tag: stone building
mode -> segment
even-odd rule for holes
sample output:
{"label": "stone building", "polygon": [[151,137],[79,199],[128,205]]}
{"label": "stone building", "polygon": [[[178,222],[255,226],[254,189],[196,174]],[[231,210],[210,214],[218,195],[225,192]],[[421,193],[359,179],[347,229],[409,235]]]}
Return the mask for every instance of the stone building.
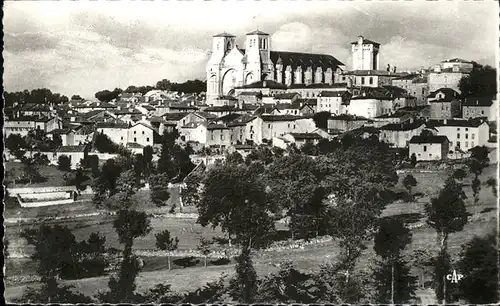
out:
{"label": "stone building", "polygon": [[344,64],[331,55],[275,51],[271,51],[269,34],[258,30],[246,34],[245,49],[239,48],[235,43],[235,36],[227,33],[222,33],[214,36],[211,56],[206,66],[207,82],[207,104],[213,104],[217,96],[228,95],[232,89],[264,80],[271,80],[289,86],[293,84],[306,84],[323,83],[330,84],[334,83],[335,75],[340,75],[344,68]]}
{"label": "stone building", "polygon": [[379,70],[380,63],[379,56],[379,52],[380,44],[370,40],[366,39],[365,40],[363,36],[359,36],[357,41],[351,43],[352,61],[352,70]]}

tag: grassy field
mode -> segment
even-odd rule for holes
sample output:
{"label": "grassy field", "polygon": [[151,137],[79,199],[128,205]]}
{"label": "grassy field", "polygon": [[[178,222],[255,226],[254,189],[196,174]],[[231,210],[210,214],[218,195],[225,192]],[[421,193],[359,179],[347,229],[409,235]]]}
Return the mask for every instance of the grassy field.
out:
{"label": "grassy field", "polygon": [[[168,270],[166,268],[166,259],[156,258],[154,264],[161,270],[140,272],[137,281],[138,291],[143,292],[157,283],[171,283],[174,290],[193,290],[203,285],[207,282],[215,280],[223,273],[230,275],[234,273],[234,265],[215,266]],[[335,242],[329,242],[319,247],[315,246],[302,250],[289,250],[281,252],[269,252],[257,254],[254,259],[258,275],[263,276],[277,269],[275,264],[287,260],[291,261],[302,271],[317,271],[321,264],[334,260],[338,253],[338,249]],[[464,230],[450,235],[449,242],[450,252],[455,254],[460,250],[462,245],[476,235],[482,236],[487,234],[496,228],[496,221],[493,217],[490,221],[476,222],[467,224]],[[413,242],[405,249],[405,253],[432,248],[436,245],[436,235],[433,229],[423,228],[413,231]],[[110,276],[91,278],[73,281],[64,281],[65,284],[75,285],[78,291],[88,295],[92,295],[106,287]],[[359,260],[358,269],[368,271],[370,260],[374,255],[372,243],[369,243],[367,249]],[[21,295],[24,286],[12,286],[5,289],[5,297],[7,301]],[[150,265],[146,258],[146,266]]]}
{"label": "grassy field", "polygon": [[[140,274],[137,282],[139,291],[145,290],[157,283],[165,283],[166,278],[172,285],[174,290],[190,290],[200,287],[208,281],[217,279],[223,273],[233,274],[234,270],[233,264],[221,266],[198,267],[203,265],[203,258],[197,266],[183,269],[174,264],[173,270],[167,270],[167,258],[155,257],[157,258],[145,258],[145,268]],[[497,227],[496,212],[496,200],[489,187],[483,185],[480,194],[480,203],[474,206],[470,185],[464,188],[468,198],[466,202],[467,210],[472,214],[481,214],[485,220],[468,223],[463,231],[449,235],[450,254],[456,255],[464,244],[476,235],[483,236],[493,231]],[[146,237],[135,239],[134,249],[155,249],[155,233],[167,229],[180,240],[179,249],[183,250],[196,248],[200,236],[208,237],[223,236],[220,229],[203,228],[192,219],[154,218],[150,221],[154,230]],[[264,275],[276,269],[274,264],[288,259],[302,270],[317,270],[320,265],[335,258],[338,249],[335,242],[330,242],[320,246],[314,246],[303,251],[291,250],[280,252],[269,252],[257,254],[255,258],[256,268],[260,275]],[[450,174],[444,171],[429,173],[413,173],[418,183],[412,192],[425,194],[413,202],[405,203],[395,203],[388,205],[382,215],[386,216],[413,213],[420,213],[424,218],[424,205],[439,193],[445,178]],[[107,247],[121,248],[112,224],[113,218],[100,216],[80,219],[63,223],[72,229],[78,240],[87,239],[91,232],[98,231],[107,237]],[[405,253],[409,254],[416,250],[434,249],[436,242],[436,233],[432,228],[424,227],[412,231],[413,235],[412,243],[406,248]],[[77,289],[88,295],[93,295],[100,289],[107,287],[108,276],[66,282],[76,285]],[[6,275],[29,275],[34,273],[35,265],[28,259],[7,259]],[[10,247],[28,251],[28,247],[19,242],[18,236],[21,229],[28,226],[19,226],[7,225],[6,237],[12,242]],[[151,203],[147,192],[140,192],[136,195],[139,205],[138,209],[148,211],[159,210]],[[367,249],[360,260],[358,269],[367,269],[370,260],[374,255],[370,242]],[[93,211],[91,204],[80,204],[71,209],[60,212],[64,214],[77,213],[81,211]],[[24,286],[12,286],[6,289],[6,299],[21,295]],[[496,177],[496,168],[490,165],[480,178],[483,183],[490,177]],[[35,214],[49,214],[57,212],[61,208],[43,208]],[[486,213],[480,213],[488,208],[494,210]],[[472,176],[465,180],[466,185],[470,183]],[[171,208],[165,207],[160,210],[166,212]],[[26,214],[22,211],[15,216]],[[170,201],[175,201],[175,193]]]}
{"label": "grassy field", "polygon": [[[46,181],[29,185],[31,187],[61,186],[66,186],[63,178],[64,172],[58,170],[56,166],[52,165],[47,166],[40,166],[39,169],[41,175],[47,179]],[[4,163],[5,171],[14,172],[20,175],[23,164],[19,162],[14,162],[10,161]],[[11,177],[6,177],[6,181],[8,182],[7,187],[14,187]],[[18,188],[23,187],[28,187],[28,184],[17,184],[14,186]]]}

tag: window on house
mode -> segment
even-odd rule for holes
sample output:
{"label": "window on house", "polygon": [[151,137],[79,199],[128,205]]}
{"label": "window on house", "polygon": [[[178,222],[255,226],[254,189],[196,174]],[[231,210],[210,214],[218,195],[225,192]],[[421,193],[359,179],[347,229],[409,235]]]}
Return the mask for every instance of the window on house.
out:
{"label": "window on house", "polygon": [[465,139],[468,139],[468,134],[465,134]]}
{"label": "window on house", "polygon": [[475,139],[475,134],[473,132],[471,135],[471,139]]}
{"label": "window on house", "polygon": [[149,138],[150,137],[146,138],[146,142],[149,142]]}
{"label": "window on house", "polygon": [[468,148],[468,142],[466,140],[465,144],[465,148]]}
{"label": "window on house", "polygon": [[288,124],[288,128],[290,128],[290,124]]}
{"label": "window on house", "polygon": [[421,153],[418,153],[419,158],[421,155]]}
{"label": "window on house", "polygon": [[370,77],[369,80],[369,84],[372,85],[373,83],[373,77]]}
{"label": "window on house", "polygon": [[460,131],[460,128],[457,128],[457,131]]}
{"label": "window on house", "polygon": [[136,134],[136,131],[134,131],[134,134]]}
{"label": "window on house", "polygon": [[143,130],[142,132],[143,136],[145,133]]}
{"label": "window on house", "polygon": [[222,133],[220,137],[221,141],[225,140],[224,139],[224,135]]}
{"label": "window on house", "polygon": [[423,147],[423,151],[426,152],[427,150],[427,146],[424,145]]}
{"label": "window on house", "polygon": [[137,142],[137,138],[134,138],[134,142]]}
{"label": "window on house", "polygon": [[465,131],[468,131],[468,128],[465,128]]}
{"label": "window on house", "polygon": [[481,114],[484,115],[484,111],[481,111]]}
{"label": "window on house", "polygon": [[471,147],[474,147],[475,145],[473,141],[471,143]]}
{"label": "window on house", "polygon": [[211,135],[211,140],[214,140],[214,136],[212,132]]}
{"label": "window on house", "polygon": [[271,128],[271,124],[268,124],[268,128]]}
{"label": "window on house", "polygon": [[405,133],[405,138],[409,138],[409,133]]}
{"label": "window on house", "polygon": [[457,141],[457,147],[460,148],[461,146],[461,145],[460,141]]}
{"label": "window on house", "polygon": [[364,77],[361,77],[361,84],[364,85],[365,84],[365,80]]}
{"label": "window on house", "polygon": [[457,139],[461,138],[460,137],[460,135],[461,134],[457,133]]}
{"label": "window on house", "polygon": [[121,140],[123,140],[123,136],[122,135]]}
{"label": "window on house", "polygon": [[296,125],[293,125],[293,129],[297,128],[296,127]]}
{"label": "window on house", "polygon": [[432,157],[432,155],[433,154],[429,153],[429,157]]}

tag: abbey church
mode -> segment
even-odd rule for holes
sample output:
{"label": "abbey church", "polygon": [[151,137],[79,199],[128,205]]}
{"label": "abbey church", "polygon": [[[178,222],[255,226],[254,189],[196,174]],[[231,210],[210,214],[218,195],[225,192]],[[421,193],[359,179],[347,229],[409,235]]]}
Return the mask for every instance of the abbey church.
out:
{"label": "abbey church", "polygon": [[235,36],[227,33],[223,33],[213,36],[212,54],[206,67],[207,79],[207,102],[209,103],[218,97],[227,95],[236,87],[242,86],[264,80],[272,80],[287,86],[294,84],[302,84],[306,85],[319,83],[328,84],[336,83],[345,68],[344,64],[331,55],[302,53],[279,51],[271,51],[270,40],[270,35],[258,30],[246,34],[245,49],[239,48],[235,43]]}

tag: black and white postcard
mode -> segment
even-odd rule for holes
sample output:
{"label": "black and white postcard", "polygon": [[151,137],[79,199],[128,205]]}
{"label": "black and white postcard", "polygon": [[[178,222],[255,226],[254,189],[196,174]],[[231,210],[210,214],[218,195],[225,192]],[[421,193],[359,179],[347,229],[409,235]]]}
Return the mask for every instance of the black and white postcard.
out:
{"label": "black and white postcard", "polygon": [[500,301],[498,238],[498,123],[499,1],[171,1],[8,1],[3,4],[4,192],[4,298],[7,303],[213,304],[262,303],[297,304],[492,304]]}

